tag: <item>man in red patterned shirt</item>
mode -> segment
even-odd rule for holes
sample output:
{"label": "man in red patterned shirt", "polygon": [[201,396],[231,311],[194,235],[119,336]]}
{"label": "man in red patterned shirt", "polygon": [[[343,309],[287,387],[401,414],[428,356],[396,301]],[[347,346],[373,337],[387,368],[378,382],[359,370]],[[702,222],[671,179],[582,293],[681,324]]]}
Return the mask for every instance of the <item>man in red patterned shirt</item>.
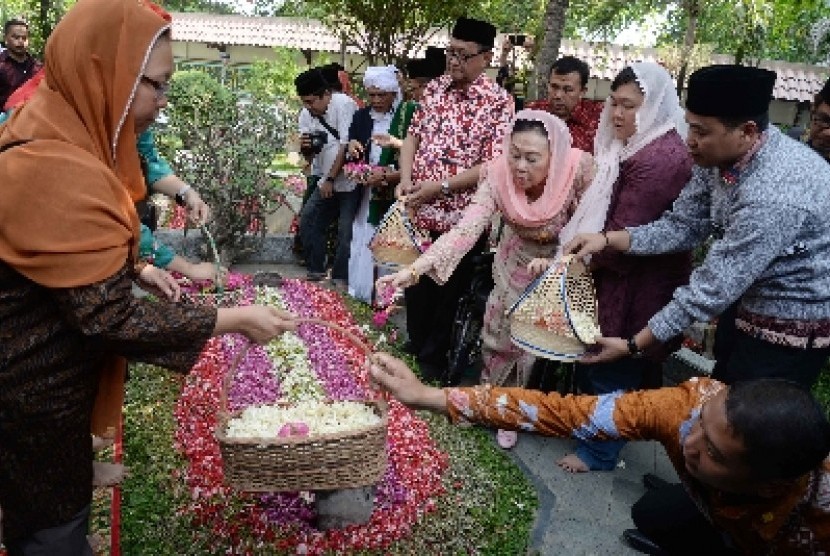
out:
{"label": "man in red patterned shirt", "polygon": [[28,23],[17,19],[11,19],[4,24],[4,35],[6,50],[0,53],[0,106],[5,105],[7,99],[13,92],[40,70],[42,64],[33,58],[28,49],[29,41]]}
{"label": "man in red patterned shirt", "polygon": [[595,136],[603,103],[583,98],[591,71],[585,62],[572,56],[565,56],[557,60],[550,68],[548,83],[548,99],[530,102],[526,108],[548,111],[563,120],[569,128],[573,141],[573,147],[593,154]]}
{"label": "man in red patterned shirt", "polygon": [[[458,222],[464,209],[470,202],[477,185],[480,165],[499,155],[504,134],[514,115],[513,99],[508,93],[485,75],[485,69],[491,64],[496,28],[487,22],[462,17],[456,21],[448,47],[445,52],[447,62],[446,73],[430,82],[425,91],[419,109],[415,114],[400,153],[401,180],[396,193],[406,196],[407,205],[415,209],[415,224],[436,238]],[[416,355],[426,376],[431,376],[433,370],[445,368],[451,328],[459,298],[470,281],[473,269],[473,257],[482,250],[479,245],[464,258],[449,281],[441,287],[427,277],[406,290],[407,325],[411,352]]]}

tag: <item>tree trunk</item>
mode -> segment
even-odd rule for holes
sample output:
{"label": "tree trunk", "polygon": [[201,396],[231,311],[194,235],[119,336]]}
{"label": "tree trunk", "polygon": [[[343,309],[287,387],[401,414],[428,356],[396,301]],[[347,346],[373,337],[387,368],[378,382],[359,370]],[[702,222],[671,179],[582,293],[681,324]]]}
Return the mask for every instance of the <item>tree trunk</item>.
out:
{"label": "tree trunk", "polygon": [[685,33],[683,46],[681,50],[680,62],[680,66],[676,85],[678,96],[681,97],[685,82],[689,63],[692,51],[694,47],[696,38],[696,31],[700,10],[699,0],[684,0],[683,7],[687,14],[687,24]]}
{"label": "tree trunk", "polygon": [[41,35],[44,45],[51,32],[52,27],[50,19],[50,14],[51,0],[40,0],[39,5],[39,23]]}
{"label": "tree trunk", "polygon": [[545,11],[544,28],[544,37],[536,59],[535,72],[536,94],[528,94],[536,98],[544,95],[547,89],[548,73],[551,66],[557,58],[565,25],[566,15],[570,0],[549,0]]}

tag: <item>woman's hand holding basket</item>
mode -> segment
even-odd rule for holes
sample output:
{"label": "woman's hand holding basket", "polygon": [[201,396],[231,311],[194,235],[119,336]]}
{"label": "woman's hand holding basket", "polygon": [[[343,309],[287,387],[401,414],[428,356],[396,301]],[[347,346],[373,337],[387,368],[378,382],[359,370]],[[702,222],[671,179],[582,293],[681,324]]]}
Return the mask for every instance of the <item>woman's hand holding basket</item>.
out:
{"label": "woman's hand holding basket", "polygon": [[270,306],[254,305],[245,307],[222,308],[218,310],[217,322],[214,331],[214,335],[237,332],[244,335],[254,342],[263,344],[287,331],[295,331],[298,323],[297,317],[289,313]]}
{"label": "woman's hand holding basket", "polygon": [[588,233],[578,234],[563,247],[563,254],[572,254],[584,260],[589,255],[601,252],[607,248],[619,252],[625,252],[629,250],[631,242],[628,230],[619,230],[597,233]]}
{"label": "woman's hand holding basket", "polygon": [[537,277],[543,273],[554,263],[554,259],[544,258],[534,258],[528,263],[527,268],[527,272],[533,277]]}

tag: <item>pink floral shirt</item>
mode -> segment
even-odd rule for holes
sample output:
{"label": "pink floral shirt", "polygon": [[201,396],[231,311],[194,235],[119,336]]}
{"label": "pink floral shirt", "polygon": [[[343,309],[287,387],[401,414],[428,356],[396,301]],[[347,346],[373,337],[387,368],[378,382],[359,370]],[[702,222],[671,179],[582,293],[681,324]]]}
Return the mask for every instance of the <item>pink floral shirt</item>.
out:
{"label": "pink floral shirt", "polygon": [[[498,156],[501,152],[503,136],[514,116],[514,103],[509,94],[483,74],[464,89],[450,88],[451,78],[447,74],[431,81],[427,86],[420,108],[415,114],[408,133],[418,138],[419,145],[414,157],[412,169],[412,182],[429,181],[441,181],[480,163],[488,161]],[[463,210],[471,201],[475,188],[439,197],[421,206],[415,216],[415,222],[421,229],[444,233],[460,220]]]}

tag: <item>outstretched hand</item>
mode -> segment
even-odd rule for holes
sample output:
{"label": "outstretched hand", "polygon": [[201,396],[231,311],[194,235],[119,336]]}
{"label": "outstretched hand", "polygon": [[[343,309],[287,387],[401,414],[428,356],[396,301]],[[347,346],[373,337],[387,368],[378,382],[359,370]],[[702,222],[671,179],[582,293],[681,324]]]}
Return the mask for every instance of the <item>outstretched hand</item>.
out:
{"label": "outstretched hand", "polygon": [[211,213],[210,207],[206,204],[196,190],[190,189],[185,195],[185,199],[188,215],[191,221],[197,226],[205,224],[209,221]]}
{"label": "outstretched hand", "polygon": [[170,273],[163,269],[147,264],[138,275],[137,284],[144,290],[159,297],[175,302],[179,301],[181,294],[181,290],[180,286],[176,280]]}
{"label": "outstretched hand", "polygon": [[409,191],[403,191],[403,195],[406,195],[405,203],[408,208],[416,208],[423,204],[431,201],[441,195],[441,183],[437,181],[424,181],[413,184]]}
{"label": "outstretched hand", "polygon": [[416,275],[411,272],[410,267],[406,267],[392,274],[380,278],[375,282],[376,291],[380,291],[391,286],[396,289],[404,289],[414,285],[417,281]]}
{"label": "outstretched hand", "polygon": [[241,332],[254,342],[264,344],[287,331],[295,331],[297,327],[296,316],[288,312],[270,306],[252,305],[233,309],[243,312],[241,322]]}
{"label": "outstretched hand", "polygon": [[405,405],[417,409],[424,409],[439,413],[446,413],[446,397],[442,389],[424,385],[407,365],[405,362],[387,353],[376,353],[371,358],[370,376],[374,383]]}
{"label": "outstretched hand", "polygon": [[392,136],[388,134],[380,133],[372,135],[372,139],[376,144],[382,148],[389,148],[400,149],[403,143],[401,139]]}
{"label": "outstretched hand", "polygon": [[621,359],[630,355],[626,339],[616,338],[596,337],[596,346],[600,349],[585,354],[580,359],[580,363],[590,364],[610,362]]}
{"label": "outstretched hand", "polygon": [[587,256],[604,250],[609,245],[605,235],[600,233],[587,233],[583,234],[579,234],[563,246],[563,254],[572,254],[579,258],[583,258]]}

